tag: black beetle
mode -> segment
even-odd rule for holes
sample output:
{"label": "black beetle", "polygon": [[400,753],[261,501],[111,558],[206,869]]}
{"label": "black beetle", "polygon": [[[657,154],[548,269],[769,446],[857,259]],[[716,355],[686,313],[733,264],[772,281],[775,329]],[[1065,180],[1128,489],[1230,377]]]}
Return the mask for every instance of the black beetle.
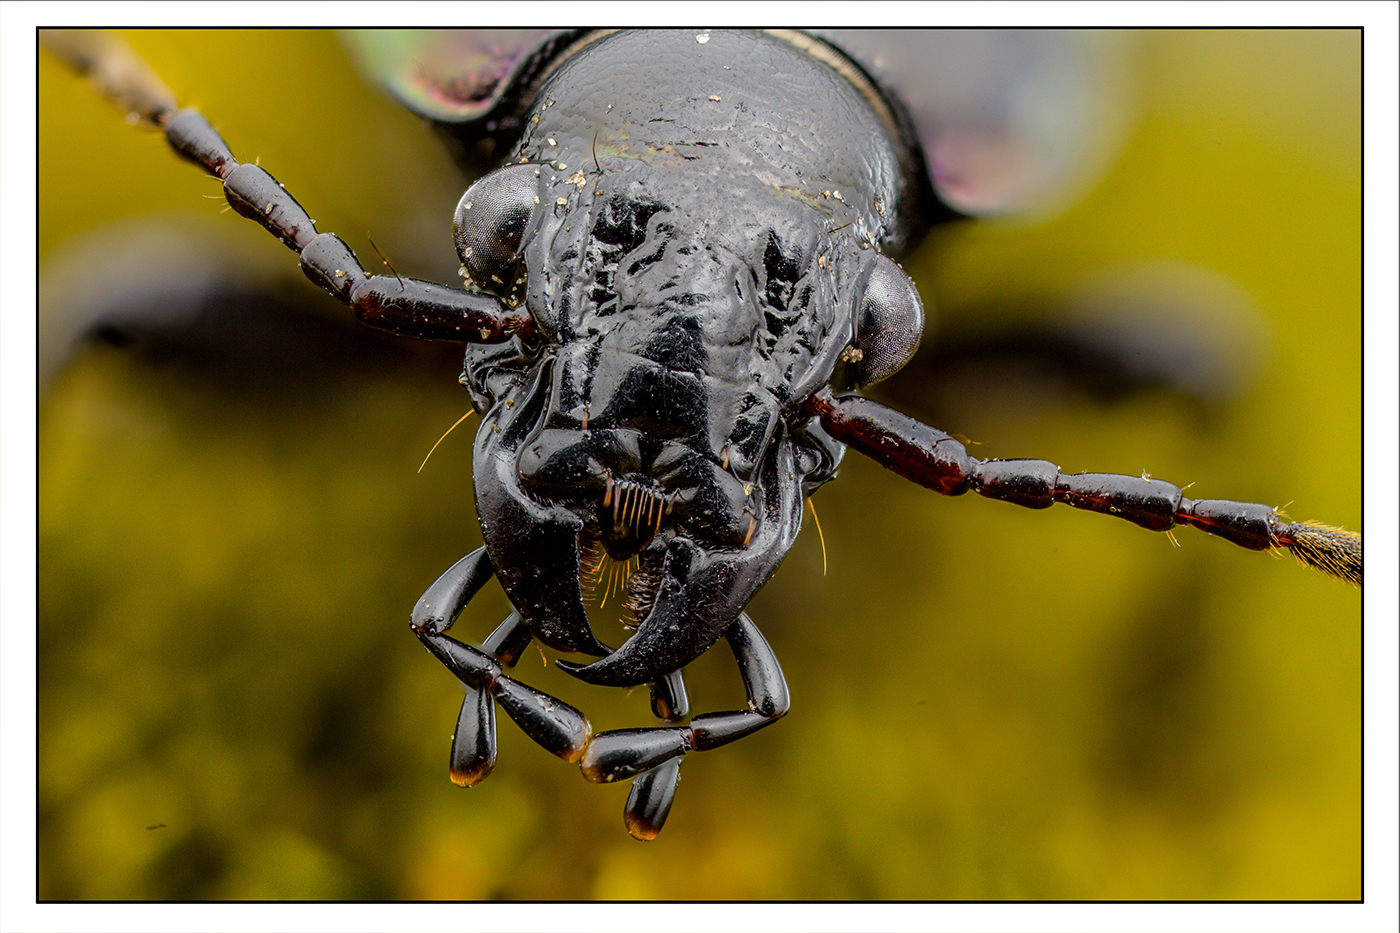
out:
{"label": "black beetle", "polygon": [[[237,143],[235,143],[235,146],[237,146]],[[402,265],[402,262],[400,262],[400,265]],[[277,167],[272,167],[275,168]]]}

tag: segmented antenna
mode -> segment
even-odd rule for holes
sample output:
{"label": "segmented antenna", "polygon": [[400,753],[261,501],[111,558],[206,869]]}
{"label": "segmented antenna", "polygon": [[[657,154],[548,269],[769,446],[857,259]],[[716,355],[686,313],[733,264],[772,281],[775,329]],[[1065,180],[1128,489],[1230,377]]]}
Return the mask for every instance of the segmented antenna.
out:
{"label": "segmented antenna", "polygon": [[163,126],[177,108],[174,95],[141,58],[122,40],[103,30],[54,29],[40,30],[39,40],[43,47],[79,73],[87,77],[97,91],[113,101],[127,113],[127,122],[153,127]]}
{"label": "segmented antenna", "polygon": [[1300,563],[1359,587],[1362,582],[1362,547],[1360,535],[1340,528],[1314,522],[1302,522],[1286,526],[1277,536],[1277,546],[1287,550]]}

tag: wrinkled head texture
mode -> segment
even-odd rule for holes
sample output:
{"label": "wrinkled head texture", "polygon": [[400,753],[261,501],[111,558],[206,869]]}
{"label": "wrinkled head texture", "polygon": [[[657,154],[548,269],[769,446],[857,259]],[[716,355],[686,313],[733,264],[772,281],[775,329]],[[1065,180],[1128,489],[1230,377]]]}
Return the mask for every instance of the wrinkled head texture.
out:
{"label": "wrinkled head texture", "polygon": [[[468,352],[463,379],[483,417],[473,460],[477,506],[486,546],[509,598],[545,645],[602,657],[591,665],[565,667],[593,684],[632,685],[653,681],[695,659],[725,631],[786,555],[799,530],[803,497],[831,476],[844,450],[799,410],[812,393],[833,380],[848,385],[877,381],[901,366],[917,345],[923,314],[911,281],[880,251],[895,239],[901,187],[898,156],[878,115],[856,89],[830,66],[779,38],[717,31],[605,36],[569,56],[540,86],[510,164],[478,180],[461,199],[453,229],[470,284],[530,310],[538,335]],[[616,651],[595,636],[584,606],[595,583],[627,573],[624,624],[636,632]]]}

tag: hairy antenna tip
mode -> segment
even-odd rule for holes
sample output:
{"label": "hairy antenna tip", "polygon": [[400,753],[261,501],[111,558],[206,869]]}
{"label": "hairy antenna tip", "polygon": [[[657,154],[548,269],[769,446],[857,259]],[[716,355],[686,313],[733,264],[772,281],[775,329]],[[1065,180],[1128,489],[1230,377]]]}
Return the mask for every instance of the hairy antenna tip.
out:
{"label": "hairy antenna tip", "polygon": [[1313,522],[1302,522],[1288,526],[1278,537],[1279,544],[1290,552],[1300,562],[1360,588],[1362,580],[1362,550],[1360,534]]}

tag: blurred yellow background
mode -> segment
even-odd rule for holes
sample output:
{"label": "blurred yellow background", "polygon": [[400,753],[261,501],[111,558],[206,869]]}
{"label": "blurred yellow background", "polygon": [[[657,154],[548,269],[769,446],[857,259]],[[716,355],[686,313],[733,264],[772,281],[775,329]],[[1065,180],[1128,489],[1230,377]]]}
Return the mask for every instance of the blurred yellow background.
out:
{"label": "blurred yellow background", "polygon": [[[446,780],[447,752],[461,692],[407,631],[407,614],[424,588],[479,541],[470,493],[470,433],[458,432],[415,474],[432,441],[467,408],[451,350],[365,373],[351,370],[281,394],[215,375],[204,381],[106,348],[82,353],[50,386],[40,406],[39,897],[49,899],[715,898],[720,899],[1349,899],[1361,896],[1360,593],[1294,565],[1182,530],[1178,541],[1064,507],[1037,513],[977,498],[941,499],[853,455],[817,500],[831,572],[810,527],[749,611],[780,657],[794,698],[790,717],[762,734],[686,762],[674,812],[656,843],[638,844],[621,827],[627,786],[592,786],[501,719],[497,773],[467,792]],[[1045,457],[1072,471],[1152,472],[1199,495],[1291,506],[1290,514],[1360,530],[1360,38],[1357,32],[1149,32],[1131,43],[1139,119],[1107,176],[1082,202],[1049,222],[974,225],[935,239],[908,265],[946,324],[1009,293],[1069,293],[1102,270],[1157,260],[1202,267],[1233,283],[1251,302],[1263,339],[1259,366],[1237,397],[1208,413],[1156,394],[1106,408],[1066,393],[1011,406],[999,394],[971,397],[950,430],[979,440],[978,456]],[[370,235],[401,273],[452,281],[451,213],[462,186],[427,128],[360,80],[330,33],[129,33],[183,103],[203,108],[242,160],[256,158],[371,267]],[[300,278],[292,255],[258,228],[220,209],[219,188],[46,57],[40,64],[40,262],[100,291],[149,274],[159,258],[96,274],[103,251],[135,241],[117,222],[195,223],[246,252],[250,278],[281,273],[318,314],[349,314]],[[526,654],[519,676],[585,710],[598,730],[649,724],[646,696],[586,687]],[[743,702],[732,660],[722,645],[686,671],[697,712]],[[465,611],[454,635],[478,642],[508,611],[494,583]]]}

